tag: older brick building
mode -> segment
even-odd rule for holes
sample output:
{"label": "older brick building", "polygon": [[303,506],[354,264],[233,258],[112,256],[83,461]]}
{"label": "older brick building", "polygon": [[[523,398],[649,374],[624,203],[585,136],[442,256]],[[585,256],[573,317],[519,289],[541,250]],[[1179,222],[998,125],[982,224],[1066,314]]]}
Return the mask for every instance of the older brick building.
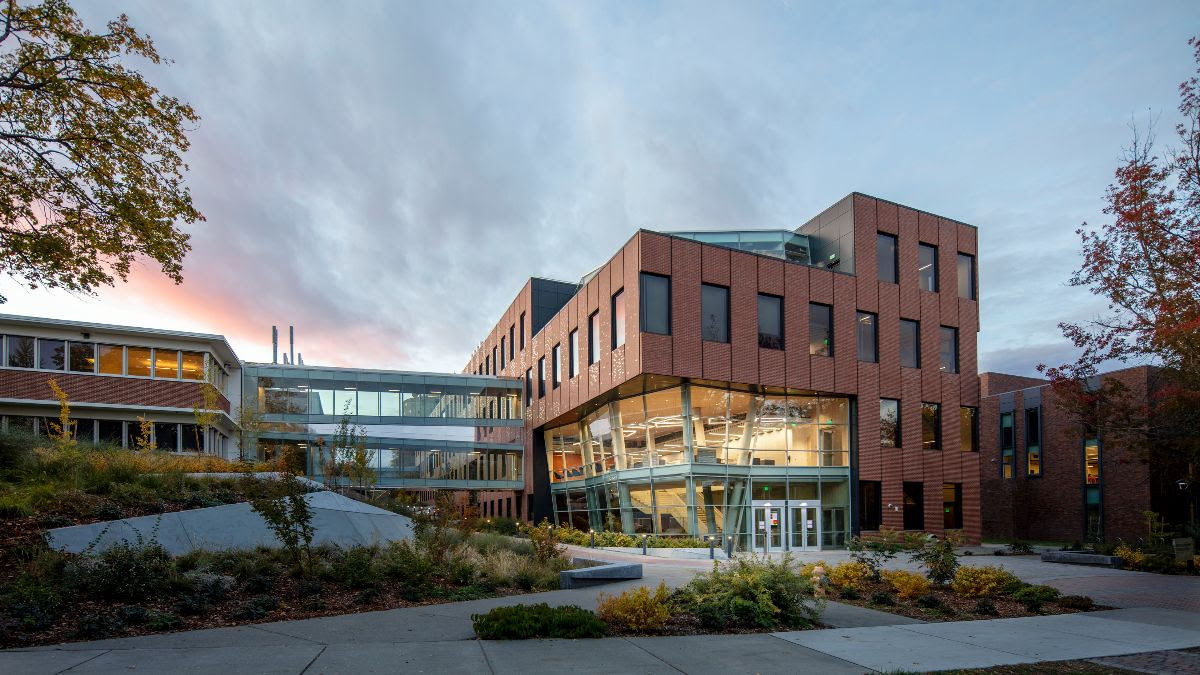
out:
{"label": "older brick building", "polygon": [[[982,399],[982,459],[983,535],[989,537],[1075,542],[1143,538],[1147,532],[1146,510],[1186,520],[1186,493],[1179,492],[1169,466],[1156,471],[1123,442],[1089,430],[1057,397],[1045,380],[986,372],[980,376]],[[1133,405],[1146,405],[1156,385],[1157,368],[1135,367],[1102,374],[1105,379],[1117,379],[1123,384]]]}
{"label": "older brick building", "polygon": [[521,491],[483,494],[484,513],[659,534],[733,537],[742,547],[796,549],[843,545],[851,532],[886,527],[934,531],[961,529],[970,540],[980,536],[976,337],[979,323],[975,227],[855,192],[795,230],[667,233],[639,230],[612,258],[577,284],[530,279],[473,356],[466,371],[523,378],[525,386],[526,487]]}

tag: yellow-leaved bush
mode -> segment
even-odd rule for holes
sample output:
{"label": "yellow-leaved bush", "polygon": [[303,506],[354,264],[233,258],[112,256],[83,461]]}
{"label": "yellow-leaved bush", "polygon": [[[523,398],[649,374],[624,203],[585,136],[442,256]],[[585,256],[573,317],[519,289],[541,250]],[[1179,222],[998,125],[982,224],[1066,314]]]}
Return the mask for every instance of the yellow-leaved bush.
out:
{"label": "yellow-leaved bush", "polygon": [[854,561],[846,561],[838,564],[828,570],[828,576],[831,583],[840,588],[848,588],[859,589],[870,574],[870,570],[865,564]]}
{"label": "yellow-leaved bush", "polygon": [[1126,544],[1122,543],[1115,548],[1113,554],[1122,560],[1125,568],[1135,570],[1139,569],[1144,566],[1146,559],[1145,553]]}
{"label": "yellow-leaved bush", "polygon": [[1019,583],[1019,579],[1012,573],[998,566],[985,566],[977,567],[964,565],[957,570],[951,586],[955,593],[962,596],[971,598],[986,597],[995,597],[1005,594],[1007,590]]}
{"label": "yellow-leaved bush", "polygon": [[927,593],[931,585],[930,581],[920,574],[899,570],[885,570],[881,572],[881,577],[903,598],[909,599],[918,597]]}
{"label": "yellow-leaved bush", "polygon": [[638,633],[661,632],[670,614],[670,594],[664,582],[660,584],[652,594],[648,587],[643,586],[626,591],[617,596],[601,593],[598,597],[597,614],[601,620],[614,627]]}
{"label": "yellow-leaved bush", "polygon": [[799,572],[800,576],[807,578],[811,578],[815,569],[819,567],[822,567],[827,576],[831,567],[827,562],[821,560],[801,565]]}

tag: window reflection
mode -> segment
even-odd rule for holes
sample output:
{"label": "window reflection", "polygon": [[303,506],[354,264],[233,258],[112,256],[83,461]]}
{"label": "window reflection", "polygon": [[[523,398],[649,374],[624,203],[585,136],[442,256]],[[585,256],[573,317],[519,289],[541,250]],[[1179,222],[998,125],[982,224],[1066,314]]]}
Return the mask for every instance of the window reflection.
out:
{"label": "window reflection", "polygon": [[155,349],[155,378],[177,379],[179,375],[179,352],[175,350]]}
{"label": "window reflection", "polygon": [[127,374],[135,376],[150,376],[152,368],[151,351],[149,348],[136,347],[127,347]]}

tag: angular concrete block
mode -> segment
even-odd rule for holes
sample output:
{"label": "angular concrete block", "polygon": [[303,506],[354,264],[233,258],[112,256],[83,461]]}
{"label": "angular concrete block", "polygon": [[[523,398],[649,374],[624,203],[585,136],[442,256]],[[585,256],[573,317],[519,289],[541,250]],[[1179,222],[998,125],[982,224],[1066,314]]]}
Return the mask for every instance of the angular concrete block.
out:
{"label": "angular concrete block", "polygon": [[1108,567],[1119,569],[1123,566],[1122,561],[1119,557],[1071,551],[1050,551],[1041,554],[1041,560],[1047,562]]}
{"label": "angular concrete block", "polygon": [[564,571],[560,572],[560,587],[564,589],[578,588],[626,580],[643,578],[642,564],[613,563],[604,565]]}

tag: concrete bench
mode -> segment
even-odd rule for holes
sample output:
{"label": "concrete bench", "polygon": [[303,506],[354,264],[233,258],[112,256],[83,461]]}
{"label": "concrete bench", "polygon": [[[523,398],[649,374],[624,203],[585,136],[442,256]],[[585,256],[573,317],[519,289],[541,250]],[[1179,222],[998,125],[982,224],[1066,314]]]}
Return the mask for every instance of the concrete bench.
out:
{"label": "concrete bench", "polygon": [[560,587],[563,589],[580,588],[624,580],[639,579],[643,577],[642,564],[611,563],[596,566],[560,571]]}
{"label": "concrete bench", "polygon": [[1041,553],[1041,560],[1047,562],[1108,567],[1118,569],[1122,569],[1122,561],[1119,557],[1074,551],[1053,551]]}

